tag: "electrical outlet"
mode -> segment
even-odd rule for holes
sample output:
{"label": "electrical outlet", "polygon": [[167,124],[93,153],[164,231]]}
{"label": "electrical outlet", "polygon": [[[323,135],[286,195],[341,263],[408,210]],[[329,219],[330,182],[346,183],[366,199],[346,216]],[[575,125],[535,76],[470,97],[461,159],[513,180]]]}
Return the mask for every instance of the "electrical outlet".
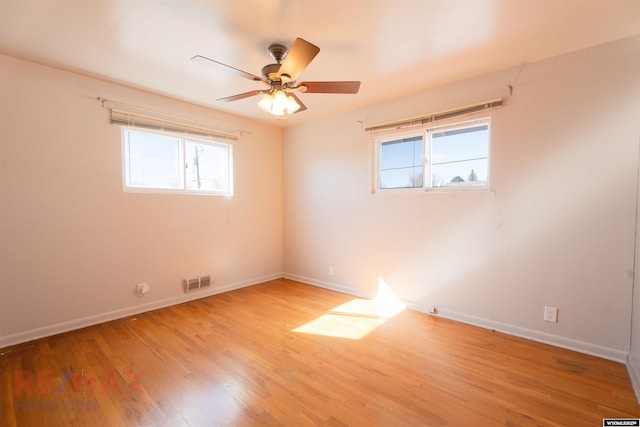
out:
{"label": "electrical outlet", "polygon": [[330,276],[334,276],[334,267],[332,266],[331,265],[328,269],[328,275]]}
{"label": "electrical outlet", "polygon": [[144,283],[141,283],[137,285],[137,294],[138,296],[142,296],[146,295],[149,291],[150,290],[150,286],[148,284]]}
{"label": "electrical outlet", "polygon": [[558,308],[549,306],[545,306],[544,316],[544,320],[550,322],[557,323],[558,321]]}

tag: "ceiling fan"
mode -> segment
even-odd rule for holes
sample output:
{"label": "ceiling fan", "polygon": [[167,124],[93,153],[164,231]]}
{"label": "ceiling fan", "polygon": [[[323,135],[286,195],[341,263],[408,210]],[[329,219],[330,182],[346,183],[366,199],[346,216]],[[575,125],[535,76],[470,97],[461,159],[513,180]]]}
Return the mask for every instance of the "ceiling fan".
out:
{"label": "ceiling fan", "polygon": [[296,82],[299,76],[319,52],[320,48],[298,37],[289,49],[281,44],[273,44],[269,46],[268,53],[277,63],[269,64],[262,68],[260,77],[214,60],[200,55],[193,56],[191,59],[197,62],[230,72],[244,78],[264,83],[269,88],[260,90],[255,90],[219,99],[218,101],[230,102],[262,94],[262,99],[258,102],[258,106],[269,113],[284,118],[288,114],[304,111],[306,107],[292,91],[312,93],[356,94],[360,86],[360,81],[332,81]]}

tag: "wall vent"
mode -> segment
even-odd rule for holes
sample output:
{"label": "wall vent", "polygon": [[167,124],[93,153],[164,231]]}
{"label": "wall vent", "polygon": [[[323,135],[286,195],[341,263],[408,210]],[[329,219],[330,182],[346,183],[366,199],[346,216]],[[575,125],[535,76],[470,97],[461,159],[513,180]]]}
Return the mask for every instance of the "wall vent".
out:
{"label": "wall vent", "polygon": [[209,287],[211,284],[211,278],[208,274],[207,276],[203,276],[199,278],[200,283],[199,287],[201,288],[204,287]]}
{"label": "wall vent", "polygon": [[208,275],[190,279],[184,279],[184,293],[189,292],[201,288],[206,287],[210,287],[212,282],[210,274]]}
{"label": "wall vent", "polygon": [[184,282],[185,288],[185,292],[188,292],[197,289],[199,286],[199,280],[200,279],[197,278],[193,279],[185,279]]}

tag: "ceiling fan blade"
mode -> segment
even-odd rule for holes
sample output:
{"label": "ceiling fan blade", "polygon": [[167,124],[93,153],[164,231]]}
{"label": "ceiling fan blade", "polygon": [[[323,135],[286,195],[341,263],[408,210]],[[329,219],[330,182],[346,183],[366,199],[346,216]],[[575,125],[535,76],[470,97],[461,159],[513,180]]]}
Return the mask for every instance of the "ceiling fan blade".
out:
{"label": "ceiling fan blade", "polygon": [[300,89],[305,93],[327,93],[350,94],[354,94],[358,93],[361,82],[359,81],[330,81],[328,82],[302,82],[298,84],[299,87],[306,86],[306,90],[303,88]]}
{"label": "ceiling fan blade", "polygon": [[297,38],[288,53],[281,65],[278,73],[281,75],[285,74],[289,76],[291,81],[295,81],[313,59],[319,52],[320,48],[300,38]]}
{"label": "ceiling fan blade", "polygon": [[262,90],[254,90],[252,91],[243,93],[223,98],[217,99],[217,101],[230,102],[250,97],[264,93],[264,91]]}
{"label": "ceiling fan blade", "polygon": [[300,108],[294,113],[297,113],[306,110],[307,108],[298,97],[294,93],[288,92],[287,94],[294,98],[296,102],[300,105]]}
{"label": "ceiling fan blade", "polygon": [[264,80],[262,78],[247,72],[238,69],[214,60],[200,55],[194,55],[191,59],[196,62],[206,65],[211,66],[220,70],[231,72],[241,77],[256,81]]}

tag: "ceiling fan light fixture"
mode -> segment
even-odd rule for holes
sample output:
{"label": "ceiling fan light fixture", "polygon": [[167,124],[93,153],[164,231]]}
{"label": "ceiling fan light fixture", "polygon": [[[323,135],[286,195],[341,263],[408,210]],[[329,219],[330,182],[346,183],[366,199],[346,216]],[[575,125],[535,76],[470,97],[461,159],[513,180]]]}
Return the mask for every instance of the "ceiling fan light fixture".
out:
{"label": "ceiling fan light fixture", "polygon": [[282,90],[278,89],[272,94],[267,92],[258,103],[258,106],[265,111],[276,116],[282,116],[296,112],[301,107],[292,96],[288,95]]}
{"label": "ceiling fan light fixture", "polygon": [[294,113],[300,109],[300,105],[297,102],[292,96],[288,95],[287,94],[286,100],[287,98],[287,110],[289,114],[290,114]]}
{"label": "ceiling fan light fixture", "polygon": [[269,93],[265,93],[263,97],[261,99],[257,104],[261,109],[269,113],[271,113],[271,108],[273,104],[273,97],[274,96]]}

